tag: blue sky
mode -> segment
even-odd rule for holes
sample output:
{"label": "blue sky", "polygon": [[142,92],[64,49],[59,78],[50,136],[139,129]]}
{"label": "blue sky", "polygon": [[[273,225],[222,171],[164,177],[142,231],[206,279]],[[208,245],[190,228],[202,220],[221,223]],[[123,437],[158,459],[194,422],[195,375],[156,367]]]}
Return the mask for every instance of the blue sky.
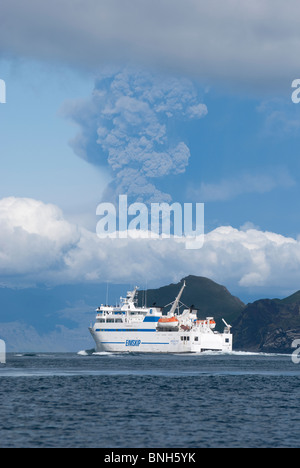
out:
{"label": "blue sky", "polygon": [[[264,230],[269,230],[289,236],[297,236],[299,228],[299,220],[297,214],[299,191],[298,179],[299,163],[298,151],[299,145],[299,133],[296,128],[288,128],[289,122],[299,121],[299,108],[290,101],[290,91],[287,85],[286,95],[265,102],[262,98],[256,97],[226,95],[225,89],[223,95],[215,94],[212,89],[205,100],[209,110],[207,117],[202,121],[198,132],[191,136],[191,146],[194,156],[186,174],[193,186],[200,180],[205,187],[197,193],[207,205],[206,226],[215,227],[228,224],[238,228],[246,223],[250,222]],[[197,194],[196,188],[192,193]]]}
{"label": "blue sky", "polygon": [[[291,83],[300,73],[297,61],[299,29],[291,12],[300,7],[293,1],[293,9],[287,10],[283,5],[266,0],[246,5],[230,0],[225,8],[223,2],[214,0],[218,7],[193,0],[154,2],[132,0],[127,8],[120,0],[79,2],[75,5],[65,0],[63,10],[60,3],[3,1],[3,26],[0,32],[0,78],[7,82],[7,103],[0,105],[1,166],[0,203],[0,283],[15,287],[33,286],[40,282],[48,285],[93,282],[133,283],[140,280],[152,287],[178,280],[189,273],[206,276],[224,284],[239,297],[283,296],[300,289],[299,195],[300,106],[291,102]],[[124,192],[134,201],[155,201],[205,202],[205,247],[193,254],[174,242],[101,242],[96,236],[96,206],[102,201],[114,200]]]}
{"label": "blue sky", "polygon": [[7,91],[7,103],[0,108],[1,114],[1,155],[2,161],[0,197],[14,196],[19,197],[28,197],[59,205],[69,215],[84,215],[90,207],[98,202],[98,196],[95,192],[95,187],[103,184],[103,175],[81,159],[76,158],[68,142],[75,132],[73,127],[61,114],[61,106],[67,99],[82,98],[88,96],[93,88],[93,78],[87,74],[76,73],[64,66],[53,66],[29,60],[13,61],[2,60],[1,64],[2,78],[6,81]]}

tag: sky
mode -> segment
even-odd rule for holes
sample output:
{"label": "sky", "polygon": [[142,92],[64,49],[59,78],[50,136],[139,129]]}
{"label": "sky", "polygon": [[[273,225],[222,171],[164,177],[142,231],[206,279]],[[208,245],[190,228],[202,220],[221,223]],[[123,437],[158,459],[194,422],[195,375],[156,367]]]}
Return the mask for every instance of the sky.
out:
{"label": "sky", "polygon": [[[299,3],[295,1],[255,0],[246,3],[235,0],[202,2],[198,0],[66,0],[40,1],[2,0],[0,38],[0,79],[6,80],[6,104],[0,104],[0,285],[14,288],[26,288],[42,284],[50,286],[89,283],[143,283],[155,288],[191,274],[208,277],[224,285],[240,298],[283,297],[300,289],[300,233],[299,210],[300,188],[300,106],[291,101],[293,79],[300,78],[299,52],[300,48]],[[183,239],[99,239],[96,234],[96,208],[100,202],[117,202],[119,194],[127,194],[130,202],[205,203],[205,240],[202,249],[187,250]]]}

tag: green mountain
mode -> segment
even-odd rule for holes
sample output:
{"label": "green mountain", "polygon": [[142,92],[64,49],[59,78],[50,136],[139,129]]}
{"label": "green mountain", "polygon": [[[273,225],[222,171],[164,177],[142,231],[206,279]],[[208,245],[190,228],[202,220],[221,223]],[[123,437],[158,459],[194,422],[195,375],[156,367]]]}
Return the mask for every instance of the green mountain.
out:
{"label": "green mountain", "polygon": [[[184,278],[178,284],[172,284],[156,289],[144,291],[139,291],[139,306],[146,302],[148,306],[155,304],[162,307],[174,301],[181,287],[184,279],[187,283],[180,301],[188,307],[193,305],[198,311],[198,318],[204,318],[211,315],[215,318],[217,325],[217,329],[223,329],[224,327],[222,320],[223,317],[228,323],[232,323],[240,314],[246,305],[239,299],[230,294],[226,287],[222,286],[207,278],[190,275]],[[165,312],[169,309],[165,306]]]}

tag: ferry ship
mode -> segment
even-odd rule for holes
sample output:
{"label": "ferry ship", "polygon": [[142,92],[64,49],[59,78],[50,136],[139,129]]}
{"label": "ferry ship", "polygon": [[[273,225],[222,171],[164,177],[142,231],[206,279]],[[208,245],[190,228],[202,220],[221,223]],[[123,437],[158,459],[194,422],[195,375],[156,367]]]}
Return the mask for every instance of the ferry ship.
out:
{"label": "ferry ship", "polygon": [[136,298],[138,287],[128,292],[126,298],[120,297],[120,306],[112,306],[102,305],[97,309],[96,322],[89,329],[92,336],[95,341],[97,352],[133,352],[156,353],[200,353],[204,351],[218,351],[227,352],[232,351],[232,339],[231,326],[226,323],[224,319],[225,328],[223,333],[215,331],[216,323],[213,317],[207,317],[201,320],[197,317],[197,310],[186,308],[180,313],[180,307],[187,307],[179,301],[187,284],[184,282],[174,302],[169,304],[170,310],[164,316],[162,307],[138,307]]}

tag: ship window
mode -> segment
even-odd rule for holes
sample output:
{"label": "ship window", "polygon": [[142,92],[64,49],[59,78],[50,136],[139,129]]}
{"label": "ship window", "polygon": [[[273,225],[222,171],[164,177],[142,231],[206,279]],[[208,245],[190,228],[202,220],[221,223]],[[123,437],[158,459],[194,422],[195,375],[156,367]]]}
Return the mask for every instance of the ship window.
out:
{"label": "ship window", "polygon": [[225,341],[225,343],[229,343],[230,339],[229,341],[229,338],[226,338]]}
{"label": "ship window", "polygon": [[194,339],[194,341],[198,341],[198,337],[197,335]]}
{"label": "ship window", "polygon": [[108,318],[107,321],[107,323],[114,323],[114,319],[110,318]]}
{"label": "ship window", "polygon": [[122,319],[119,319],[119,318],[115,320],[115,323],[122,323]]}

